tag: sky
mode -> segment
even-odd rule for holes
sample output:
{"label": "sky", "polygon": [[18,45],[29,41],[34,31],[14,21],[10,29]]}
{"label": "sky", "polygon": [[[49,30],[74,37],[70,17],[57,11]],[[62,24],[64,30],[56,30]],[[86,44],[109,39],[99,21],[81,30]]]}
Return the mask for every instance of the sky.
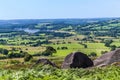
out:
{"label": "sky", "polygon": [[67,18],[94,18],[111,17],[120,17],[120,0],[0,0],[0,20],[5,19],[50,19]]}

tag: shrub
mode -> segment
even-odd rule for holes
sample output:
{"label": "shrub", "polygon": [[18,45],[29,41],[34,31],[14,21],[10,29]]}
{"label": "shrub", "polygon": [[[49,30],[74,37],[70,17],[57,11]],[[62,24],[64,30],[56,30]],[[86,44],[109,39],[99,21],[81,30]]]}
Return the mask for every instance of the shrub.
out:
{"label": "shrub", "polygon": [[7,55],[9,51],[6,49],[0,48],[0,53],[6,55]]}
{"label": "shrub", "polygon": [[52,48],[54,47],[49,46],[45,48],[47,49],[43,52],[42,51],[42,55],[47,56],[51,55],[51,57],[53,53],[56,53],[56,49]]}
{"label": "shrub", "polygon": [[68,49],[68,47],[61,47],[62,50],[64,50]]}
{"label": "shrub", "polygon": [[42,52],[43,57],[44,56],[47,56],[52,55],[52,52],[48,51],[46,51]]}
{"label": "shrub", "polygon": [[[28,53],[26,52],[18,53],[12,52],[7,55],[9,59],[10,58],[20,58],[26,56],[24,55]],[[20,50],[20,52],[21,52],[21,51]]]}
{"label": "shrub", "polygon": [[101,53],[102,55],[108,52],[109,51],[101,51]]}
{"label": "shrub", "polygon": [[112,40],[106,40],[105,42],[105,46],[108,47],[110,47],[110,44],[114,41]]}
{"label": "shrub", "polygon": [[88,56],[92,57],[96,57],[98,55],[94,52],[91,52]]}
{"label": "shrub", "polygon": [[33,56],[27,53],[26,55],[25,53],[24,60],[25,62],[30,61],[33,57]]}
{"label": "shrub", "polygon": [[10,64],[19,64],[21,62],[18,60],[10,60]]}
{"label": "shrub", "polygon": [[16,53],[12,52],[7,55],[9,59],[10,58],[20,58],[25,56],[25,53]]}
{"label": "shrub", "polygon": [[7,59],[7,56],[0,56],[0,60],[5,59]]}
{"label": "shrub", "polygon": [[117,48],[116,45],[111,45],[110,48],[111,46],[111,51],[115,50]]}
{"label": "shrub", "polygon": [[57,47],[57,50],[60,50],[60,47]]}
{"label": "shrub", "polygon": [[85,44],[84,43],[84,48],[88,48],[89,47]]}

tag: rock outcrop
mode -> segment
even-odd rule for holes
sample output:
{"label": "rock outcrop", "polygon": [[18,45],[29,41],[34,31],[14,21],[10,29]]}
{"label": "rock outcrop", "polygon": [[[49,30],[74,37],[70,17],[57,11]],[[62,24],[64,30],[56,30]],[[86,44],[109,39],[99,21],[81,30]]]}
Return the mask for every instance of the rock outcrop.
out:
{"label": "rock outcrop", "polygon": [[43,58],[41,59],[40,59],[33,65],[32,66],[32,67],[36,66],[40,64],[42,64],[42,66],[47,65],[51,65],[53,67],[57,67],[58,69],[58,66],[54,65],[56,64],[47,59]]}
{"label": "rock outcrop", "polygon": [[93,62],[86,54],[79,52],[76,52],[72,53],[66,56],[62,65],[63,70],[64,69],[71,68],[85,68],[93,66]]}
{"label": "rock outcrop", "polygon": [[120,49],[116,49],[116,50],[103,54],[102,56],[93,61],[94,62],[94,66],[95,66],[99,67],[109,65],[113,63],[120,62]]}

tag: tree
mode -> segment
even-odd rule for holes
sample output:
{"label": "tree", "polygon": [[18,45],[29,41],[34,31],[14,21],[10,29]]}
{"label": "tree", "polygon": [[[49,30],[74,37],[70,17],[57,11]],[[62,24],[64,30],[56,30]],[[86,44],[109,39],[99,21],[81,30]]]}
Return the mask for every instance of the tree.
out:
{"label": "tree", "polygon": [[26,62],[31,60],[33,57],[33,56],[27,53],[26,53],[24,57],[24,61]]}
{"label": "tree", "polygon": [[84,48],[88,48],[89,47],[85,44],[84,43]]}
{"label": "tree", "polygon": [[6,55],[7,55],[9,51],[6,49],[0,48],[0,53]]}
{"label": "tree", "polygon": [[105,42],[105,46],[110,47],[110,44],[114,41],[112,40],[106,40]]}
{"label": "tree", "polygon": [[60,50],[60,47],[57,47],[57,50]]}
{"label": "tree", "polygon": [[88,56],[92,57],[96,57],[98,55],[94,52],[91,52]]}
{"label": "tree", "polygon": [[52,48],[54,47],[48,46],[47,45],[46,49],[42,54],[42,55],[47,56],[51,55],[52,57],[52,54],[57,52],[56,49]]}
{"label": "tree", "polygon": [[9,51],[7,49],[3,49],[2,53],[5,55],[7,55]]}
{"label": "tree", "polygon": [[116,45],[111,45],[113,46],[109,46],[111,47],[111,51],[112,51],[116,49]]}
{"label": "tree", "polygon": [[61,47],[62,50],[64,50],[68,49],[68,47]]}
{"label": "tree", "polygon": [[23,57],[27,54],[29,53],[21,51],[19,52],[20,53],[12,52],[7,55],[9,59],[10,58],[19,58]]}

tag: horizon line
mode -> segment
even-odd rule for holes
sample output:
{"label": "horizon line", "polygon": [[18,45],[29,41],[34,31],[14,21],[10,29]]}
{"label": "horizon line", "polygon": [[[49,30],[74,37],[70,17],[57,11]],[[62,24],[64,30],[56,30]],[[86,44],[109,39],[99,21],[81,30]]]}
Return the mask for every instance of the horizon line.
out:
{"label": "horizon line", "polygon": [[97,19],[110,18],[120,18],[120,17],[87,17],[89,18],[85,17],[87,18],[40,18],[42,19],[38,18],[28,18],[30,19],[26,18],[22,18],[10,19],[0,19],[1,20],[49,20],[62,19]]}

